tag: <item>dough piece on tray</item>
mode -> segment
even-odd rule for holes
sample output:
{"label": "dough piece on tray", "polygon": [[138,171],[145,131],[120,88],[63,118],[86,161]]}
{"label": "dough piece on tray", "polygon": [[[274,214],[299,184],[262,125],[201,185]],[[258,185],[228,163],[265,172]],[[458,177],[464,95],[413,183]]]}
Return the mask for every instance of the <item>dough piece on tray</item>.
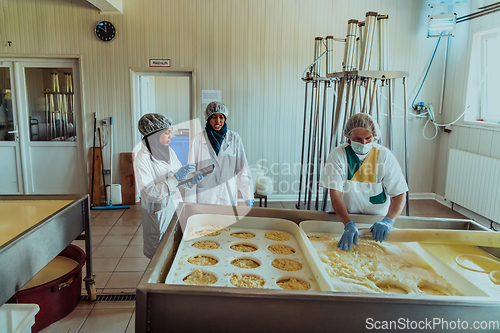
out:
{"label": "dough piece on tray", "polygon": [[211,285],[217,282],[217,278],[214,274],[210,273],[202,272],[201,270],[197,270],[185,277],[183,280],[186,284],[194,285],[207,286]]}
{"label": "dough piece on tray", "polygon": [[286,241],[290,240],[290,236],[287,233],[279,231],[269,231],[264,234],[265,238],[276,241]]}

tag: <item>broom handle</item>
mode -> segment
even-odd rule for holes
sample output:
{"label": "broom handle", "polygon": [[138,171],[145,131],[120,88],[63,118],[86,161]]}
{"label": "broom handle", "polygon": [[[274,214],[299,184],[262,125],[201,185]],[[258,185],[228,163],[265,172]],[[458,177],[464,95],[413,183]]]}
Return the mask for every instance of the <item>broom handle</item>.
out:
{"label": "broom handle", "polygon": [[[101,172],[102,170],[102,177],[103,181],[104,189],[105,202],[107,202],[106,184],[105,179],[104,169],[104,165],[102,162]],[[99,142],[101,150],[101,159],[103,155],[103,150],[101,134],[100,128],[101,127],[97,128],[99,140]]]}
{"label": "broom handle", "polygon": [[110,206],[112,206],[112,190],[113,180],[112,176],[113,170],[112,162],[113,150],[113,117],[110,117]]}

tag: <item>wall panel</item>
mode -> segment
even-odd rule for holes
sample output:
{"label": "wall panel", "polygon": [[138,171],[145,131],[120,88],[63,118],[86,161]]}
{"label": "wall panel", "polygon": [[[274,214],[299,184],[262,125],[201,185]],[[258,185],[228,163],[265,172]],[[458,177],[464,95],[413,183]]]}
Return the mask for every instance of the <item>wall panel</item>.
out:
{"label": "wall panel", "polygon": [[[303,71],[313,60],[314,37],[331,35],[344,38],[348,18],[363,20],[367,10],[390,14],[390,69],[410,71],[407,83],[409,101],[413,99],[437,39],[426,39],[426,25],[429,8],[426,1],[369,0],[320,0],[316,1],[296,0],[123,0],[124,15],[100,15],[97,9],[85,1],[45,0],[30,0],[16,1],[0,0],[0,38],[14,41],[11,47],[0,47],[0,56],[81,55],[84,99],[84,115],[88,146],[92,145],[92,130],[93,112],[98,111],[100,118],[112,116],[116,119],[114,130],[114,166],[119,167],[119,153],[131,151],[135,144],[132,140],[136,125],[131,123],[130,68],[147,68],[149,58],[171,58],[172,68],[186,67],[195,69],[196,81],[196,102],[195,113],[204,124],[203,112],[206,105],[201,103],[201,89],[222,89],[222,98],[229,108],[228,127],[242,135],[250,165],[261,159],[267,160],[267,166],[277,162],[283,169],[300,162],[300,154],[304,100],[304,83],[300,80]],[[434,189],[432,175],[438,150],[438,140],[428,142],[420,136],[425,120],[414,119],[409,122],[411,171],[410,186],[412,192],[430,192]],[[419,99],[439,105],[443,48],[439,48],[435,63]],[[403,106],[402,89],[398,82],[395,97],[396,132],[395,139],[395,153],[403,168],[404,154],[402,143]],[[101,20],[108,20],[114,23],[117,29],[116,39],[109,43],[99,42],[94,35],[94,25]],[[456,64],[449,72],[457,71],[463,65],[464,50],[454,49],[449,58],[457,57]],[[335,68],[340,71],[344,43],[335,43]],[[292,182],[299,179],[298,173],[286,174],[274,175],[277,187],[278,181]],[[465,85],[447,81],[448,92]],[[416,161],[427,161],[429,165],[421,168]],[[455,80],[464,80],[464,74],[459,74]],[[440,170],[446,168],[446,163],[440,163]],[[276,194],[293,194],[290,190]]]}

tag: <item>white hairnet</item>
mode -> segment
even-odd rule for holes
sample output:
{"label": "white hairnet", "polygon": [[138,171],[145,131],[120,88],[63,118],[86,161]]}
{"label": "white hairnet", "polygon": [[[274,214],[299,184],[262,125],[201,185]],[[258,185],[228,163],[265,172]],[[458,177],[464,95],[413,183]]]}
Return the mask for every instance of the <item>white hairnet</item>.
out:
{"label": "white hairnet", "polygon": [[380,139],[380,129],[377,123],[371,115],[364,113],[357,113],[350,117],[344,129],[343,135],[349,138],[353,130],[358,129],[358,128],[367,130],[371,131],[375,139]]}
{"label": "white hairnet", "polygon": [[172,121],[164,115],[156,113],[149,113],[142,116],[139,120],[138,125],[138,129],[140,133],[144,136],[148,136],[154,133],[159,131],[168,129],[168,128],[172,127]]}
{"label": "white hairnet", "polygon": [[214,114],[219,113],[223,114],[226,118],[227,120],[228,114],[228,110],[224,103],[215,101],[208,104],[205,110],[205,121],[209,121],[207,120]]}

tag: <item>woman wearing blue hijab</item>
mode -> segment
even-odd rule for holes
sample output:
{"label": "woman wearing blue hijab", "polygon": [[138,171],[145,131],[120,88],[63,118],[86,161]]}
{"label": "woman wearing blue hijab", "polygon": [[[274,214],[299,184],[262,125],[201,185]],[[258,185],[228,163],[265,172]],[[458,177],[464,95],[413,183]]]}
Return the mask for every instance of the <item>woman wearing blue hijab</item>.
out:
{"label": "woman wearing blue hijab", "polygon": [[251,184],[251,175],[246,158],[242,141],[239,135],[233,131],[227,129],[228,109],[222,102],[210,102],[205,111],[206,126],[204,131],[195,136],[187,162],[196,164],[197,170],[214,165],[214,171],[205,177],[203,181],[186,193],[186,202],[226,205],[236,205],[238,190],[240,191],[247,206],[253,206],[254,202]]}

